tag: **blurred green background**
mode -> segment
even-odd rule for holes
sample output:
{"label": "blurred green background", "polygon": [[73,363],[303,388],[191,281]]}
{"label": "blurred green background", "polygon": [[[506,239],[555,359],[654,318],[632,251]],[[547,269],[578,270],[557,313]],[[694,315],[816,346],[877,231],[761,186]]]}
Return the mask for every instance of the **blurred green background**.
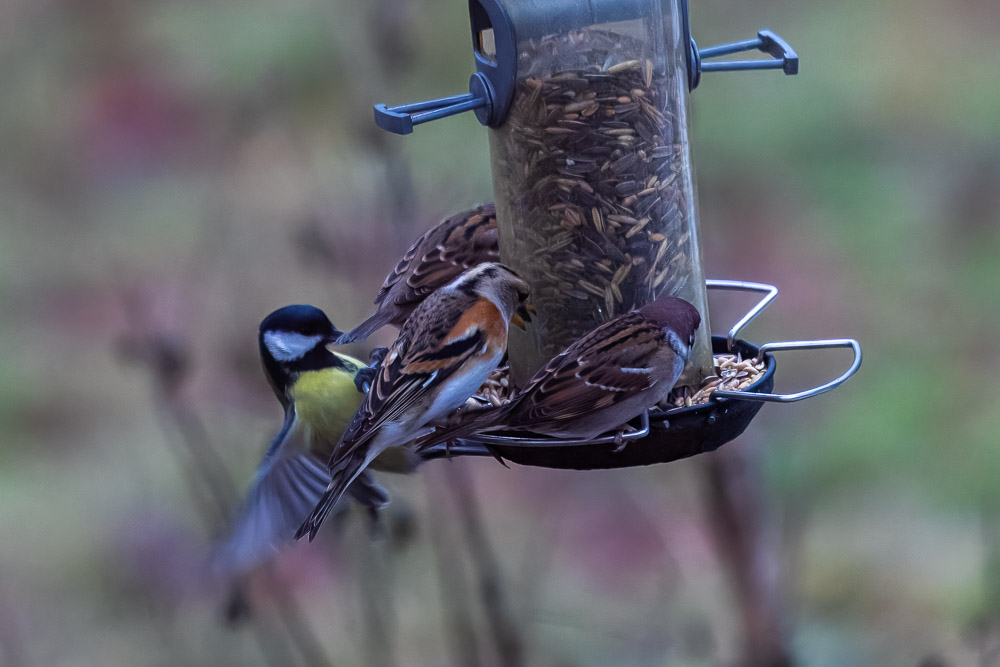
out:
{"label": "blurred green background", "polygon": [[[580,473],[501,467],[490,460],[435,462],[411,478],[388,478],[395,495],[391,535],[371,542],[362,516],[350,516],[315,546],[297,548],[250,585],[251,621],[226,628],[220,616],[226,592],[205,582],[201,568],[214,521],[190,486],[199,480],[186,444],[210,445],[240,490],[282,417],[257,363],[255,333],[262,315],[289,302],[315,303],[345,329],[362,319],[385,272],[416,235],[444,215],[492,198],[486,132],[470,114],[430,125],[403,139],[375,130],[371,103],[410,101],[460,92],[471,69],[466,4],[457,0],[123,2],[119,0],[7,0],[0,12],[0,487],[0,665],[281,664],[292,603],[332,664],[460,665],[455,617],[468,620],[469,655],[499,665],[469,553],[452,493],[457,478],[472,482],[502,575],[502,590],[530,665],[750,665],[756,620],[799,665],[1000,665],[1000,356],[1000,231],[1000,4],[986,0],[837,2],[691,0],[693,33],[703,46],[750,37],[765,26],[784,36],[801,55],[801,75],[708,73],[692,97],[695,155],[708,276],[775,283],[780,299],[745,334],[751,341],[852,336],[862,341],[866,360],[858,376],[834,393],[795,405],[767,406],[745,435],[714,454],[649,469]],[[783,355],[777,388],[790,391],[823,381],[847,366],[847,352]],[[753,520],[719,532],[712,480],[727,469],[745,484],[733,505]],[[715,332],[748,302],[719,298]],[[743,531],[753,554],[733,553],[732,535]]]}

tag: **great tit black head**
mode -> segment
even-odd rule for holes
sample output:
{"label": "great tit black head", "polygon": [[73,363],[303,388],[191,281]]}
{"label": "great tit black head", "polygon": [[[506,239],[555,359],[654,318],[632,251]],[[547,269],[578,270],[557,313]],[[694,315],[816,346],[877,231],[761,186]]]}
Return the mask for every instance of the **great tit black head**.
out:
{"label": "great tit black head", "polygon": [[280,401],[286,405],[286,388],[297,373],[337,365],[337,357],[327,350],[327,345],[334,343],[343,333],[334,326],[323,311],[311,305],[290,305],[272,312],[262,321],[259,331],[259,344],[262,361],[270,383]]}

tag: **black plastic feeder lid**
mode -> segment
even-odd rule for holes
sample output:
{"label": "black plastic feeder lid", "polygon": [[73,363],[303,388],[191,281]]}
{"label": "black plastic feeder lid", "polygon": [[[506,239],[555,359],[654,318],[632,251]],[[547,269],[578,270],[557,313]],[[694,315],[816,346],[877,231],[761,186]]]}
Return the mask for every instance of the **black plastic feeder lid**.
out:
{"label": "black plastic feeder lid", "polygon": [[[497,129],[505,122],[515,89],[517,64],[517,41],[568,32],[586,26],[637,19],[647,14],[642,0],[538,0],[506,3],[502,0],[468,0],[476,72],[470,77],[468,93],[410,104],[390,107],[384,103],[374,105],[375,122],[379,127],[397,134],[410,134],[414,125],[472,110],[481,123]],[[689,46],[686,56],[689,90],[698,86],[702,72],[762,69],[780,69],[789,75],[798,73],[798,56],[788,43],[771,31],[760,31],[756,38],[699,50],[690,34],[687,0],[680,0],[680,17]],[[768,53],[773,59],[704,62],[708,59],[754,49]]]}

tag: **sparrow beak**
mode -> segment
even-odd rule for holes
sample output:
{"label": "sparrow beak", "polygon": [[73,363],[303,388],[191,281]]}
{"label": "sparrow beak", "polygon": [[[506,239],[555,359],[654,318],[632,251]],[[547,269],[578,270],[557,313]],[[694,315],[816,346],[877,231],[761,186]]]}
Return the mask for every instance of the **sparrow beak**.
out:
{"label": "sparrow beak", "polygon": [[527,300],[522,303],[514,315],[511,319],[511,323],[523,330],[526,328],[526,323],[531,322],[532,316],[536,312],[531,303],[530,300]]}

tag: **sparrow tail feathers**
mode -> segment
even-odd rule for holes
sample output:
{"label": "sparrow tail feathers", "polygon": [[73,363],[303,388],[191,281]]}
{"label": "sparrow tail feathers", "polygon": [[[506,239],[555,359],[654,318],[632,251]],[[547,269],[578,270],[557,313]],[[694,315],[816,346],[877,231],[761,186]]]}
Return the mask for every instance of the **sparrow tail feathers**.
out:
{"label": "sparrow tail feathers", "polygon": [[430,447],[444,442],[448,442],[492,430],[501,430],[505,427],[503,422],[508,410],[507,405],[496,408],[487,408],[467,413],[460,421],[436,427],[434,431],[417,441],[416,448],[418,452]]}
{"label": "sparrow tail feathers", "polygon": [[381,308],[349,332],[342,334],[336,344],[341,345],[361,341],[365,339],[374,332],[386,325],[391,321],[393,315],[389,310]]}

